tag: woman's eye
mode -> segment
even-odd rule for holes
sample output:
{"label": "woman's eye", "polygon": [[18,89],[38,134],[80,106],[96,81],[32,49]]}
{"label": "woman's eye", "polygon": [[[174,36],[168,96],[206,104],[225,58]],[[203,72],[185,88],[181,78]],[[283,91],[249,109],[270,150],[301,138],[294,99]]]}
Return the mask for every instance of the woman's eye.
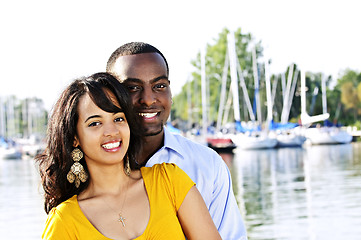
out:
{"label": "woman's eye", "polygon": [[97,126],[101,123],[97,122],[93,122],[91,123],[87,126],[92,127]]}
{"label": "woman's eye", "polygon": [[123,117],[119,117],[115,119],[115,122],[123,122],[124,120],[124,118]]}

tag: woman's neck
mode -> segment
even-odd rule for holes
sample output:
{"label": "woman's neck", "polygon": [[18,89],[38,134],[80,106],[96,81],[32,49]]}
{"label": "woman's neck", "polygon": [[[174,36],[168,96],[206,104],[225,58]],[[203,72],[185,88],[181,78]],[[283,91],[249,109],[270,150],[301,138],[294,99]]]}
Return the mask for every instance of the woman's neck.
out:
{"label": "woman's neck", "polygon": [[132,180],[141,178],[140,170],[131,171],[131,175],[129,176],[126,175],[122,166],[107,166],[105,167],[98,167],[95,169],[89,169],[90,181],[88,187],[77,197],[82,199],[96,197],[102,195],[113,195],[115,196],[124,193],[124,191]]}

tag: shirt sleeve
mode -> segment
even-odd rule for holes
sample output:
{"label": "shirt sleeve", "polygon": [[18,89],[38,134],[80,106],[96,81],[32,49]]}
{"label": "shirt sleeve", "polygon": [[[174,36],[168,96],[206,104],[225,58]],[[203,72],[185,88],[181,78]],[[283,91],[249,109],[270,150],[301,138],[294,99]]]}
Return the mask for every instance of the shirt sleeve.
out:
{"label": "shirt sleeve", "polygon": [[67,229],[65,222],[63,221],[61,213],[55,208],[53,208],[49,213],[48,217],[45,224],[45,228],[43,233],[42,235],[42,239],[47,240],[68,240],[72,239]]}
{"label": "shirt sleeve", "polygon": [[213,195],[213,199],[209,209],[209,211],[216,226],[221,235],[222,239],[233,240],[246,240],[247,238],[246,229],[235,198],[232,187],[232,181],[231,176],[229,170],[227,166],[221,158],[219,164],[219,165],[215,170],[214,188]]}
{"label": "shirt sleeve", "polygon": [[169,188],[172,189],[173,194],[173,199],[177,212],[180,207],[189,191],[195,184],[187,174],[175,164],[170,164],[162,163],[162,167],[163,167],[166,178],[167,179]]}

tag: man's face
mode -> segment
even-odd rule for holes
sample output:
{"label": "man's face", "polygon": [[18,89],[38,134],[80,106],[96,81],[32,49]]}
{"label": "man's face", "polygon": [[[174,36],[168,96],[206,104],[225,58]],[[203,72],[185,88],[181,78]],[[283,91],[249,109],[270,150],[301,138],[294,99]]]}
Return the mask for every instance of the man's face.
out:
{"label": "man's face", "polygon": [[135,110],[138,115],[145,129],[147,137],[157,135],[163,132],[163,126],[166,122],[170,114],[172,97],[168,77],[166,65],[164,59],[157,53],[144,53],[142,54],[129,55],[119,57],[111,70],[121,82],[123,82],[128,89],[130,93]]}

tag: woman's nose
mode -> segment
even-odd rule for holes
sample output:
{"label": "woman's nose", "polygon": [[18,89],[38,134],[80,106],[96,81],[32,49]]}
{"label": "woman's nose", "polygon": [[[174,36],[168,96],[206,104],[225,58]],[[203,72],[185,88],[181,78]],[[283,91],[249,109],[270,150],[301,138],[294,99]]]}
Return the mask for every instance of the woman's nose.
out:
{"label": "woman's nose", "polygon": [[114,136],[118,134],[119,134],[119,130],[115,123],[113,121],[112,123],[106,124],[104,127],[104,135],[107,136]]}

